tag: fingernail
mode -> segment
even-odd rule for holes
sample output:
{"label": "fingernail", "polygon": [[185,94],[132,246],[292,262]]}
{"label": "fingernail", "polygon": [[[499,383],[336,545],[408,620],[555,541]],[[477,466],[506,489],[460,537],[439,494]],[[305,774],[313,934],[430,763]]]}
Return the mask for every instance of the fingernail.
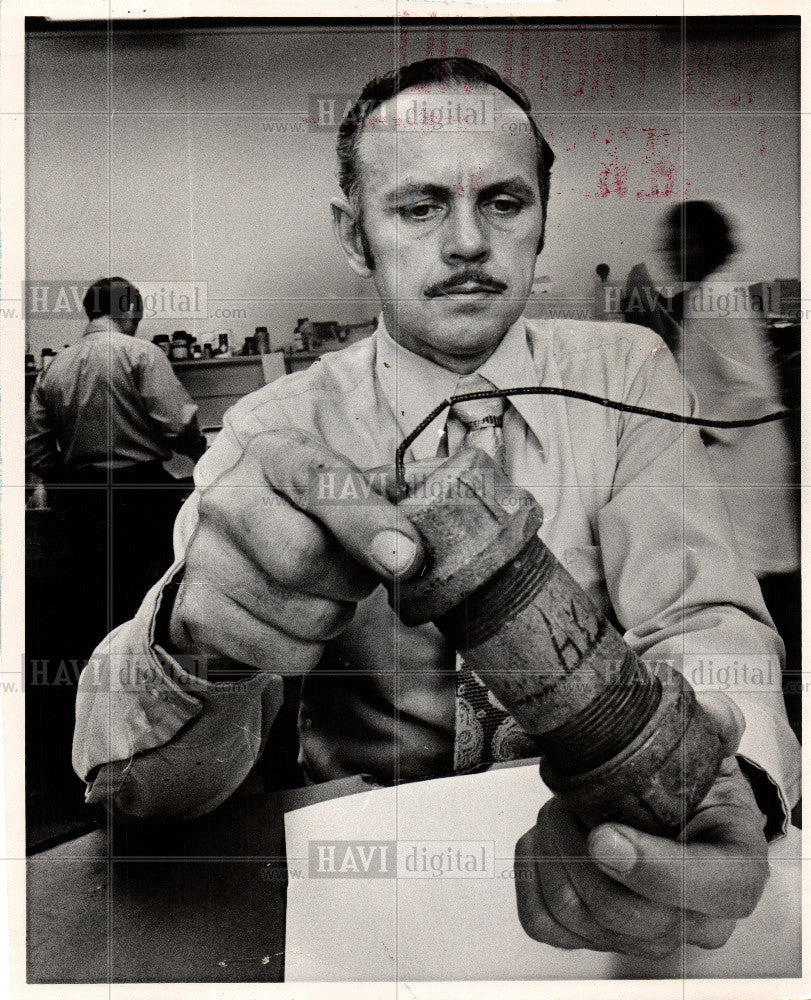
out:
{"label": "fingernail", "polygon": [[416,543],[408,536],[396,530],[383,530],[373,538],[371,546],[371,554],[380,567],[388,573],[395,574],[403,572],[409,568],[414,560],[417,548]]}
{"label": "fingernail", "polygon": [[627,873],[634,867],[638,859],[637,849],[630,839],[609,827],[598,830],[591,835],[589,843],[589,851],[600,866],[614,871],[618,873]]}

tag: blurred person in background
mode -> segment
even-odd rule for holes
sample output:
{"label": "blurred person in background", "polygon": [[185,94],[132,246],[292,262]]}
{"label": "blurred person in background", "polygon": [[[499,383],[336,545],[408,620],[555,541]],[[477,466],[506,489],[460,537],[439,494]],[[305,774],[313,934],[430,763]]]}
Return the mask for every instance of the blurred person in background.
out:
{"label": "blurred person in background", "polygon": [[[767,337],[744,284],[710,279],[738,252],[733,226],[718,206],[703,200],[674,205],[661,220],[660,248],[667,273],[659,291],[644,263],[636,266],[629,274],[623,298],[626,320],[648,326],[660,334],[673,352],[683,376],[697,398],[699,414],[707,418],[731,420],[755,417],[781,408],[780,388]],[[725,429],[703,428],[701,434],[728,510],[744,562],[757,576],[769,611],[786,646],[786,669],[789,676],[801,671],[800,588],[800,560],[796,470],[785,425],[779,421],[745,428]],[[800,735],[800,700],[790,694],[787,699],[790,722]]]}

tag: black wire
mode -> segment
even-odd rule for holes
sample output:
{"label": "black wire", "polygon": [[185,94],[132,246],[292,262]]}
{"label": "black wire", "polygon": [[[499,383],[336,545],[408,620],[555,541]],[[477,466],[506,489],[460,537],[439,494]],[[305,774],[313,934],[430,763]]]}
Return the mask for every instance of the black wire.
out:
{"label": "black wire", "polygon": [[416,439],[443,411],[456,403],[487,398],[505,398],[510,396],[535,394],[565,396],[597,404],[611,409],[653,417],[671,422],[705,427],[724,428],[736,428],[749,427],[787,418],[794,410],[776,411],[760,417],[731,420],[706,419],[643,407],[615,400],[600,397],[576,390],[558,387],[540,386],[536,387],[518,387],[505,390],[495,389],[468,393],[447,398],[439,404],[402,440],[395,453],[395,467],[398,496],[403,497],[406,492],[404,457],[406,451]]}

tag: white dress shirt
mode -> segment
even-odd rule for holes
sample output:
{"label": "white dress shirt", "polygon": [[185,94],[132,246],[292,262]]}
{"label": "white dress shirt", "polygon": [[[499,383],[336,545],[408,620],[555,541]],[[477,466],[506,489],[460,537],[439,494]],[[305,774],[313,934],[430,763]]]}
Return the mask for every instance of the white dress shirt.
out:
{"label": "white dress shirt", "polygon": [[[725,690],[739,705],[748,724],[739,753],[767,773],[778,790],[785,814],[799,792],[799,749],[786,720],[780,685],[782,644],[765,611],[757,582],[741,563],[697,430],[560,396],[514,397],[503,421],[510,474],[533,494],[545,512],[540,535],[590,596],[617,623],[631,647],[642,657],[675,662],[697,689]],[[73,767],[87,783],[90,801],[112,795],[119,811],[133,815],[197,815],[218,805],[237,788],[257,761],[282,698],[282,678],[264,672],[235,687],[194,677],[156,641],[156,625],[167,585],[181,573],[185,548],[196,526],[198,489],[183,508],[175,528],[176,563],[147,596],[135,619],[117,629],[100,645],[79,683]],[[362,603],[348,628],[330,644],[321,665],[304,679],[299,722],[301,761],[314,781],[362,772],[386,780],[450,772],[454,717],[454,655],[432,624],[408,630],[396,620],[382,587]],[[395,344],[381,322],[374,336],[249,395],[226,414],[223,431],[195,470],[198,486],[209,484],[235,464],[251,436],[275,428],[300,427],[363,469],[392,463],[396,445],[438,402],[454,393],[459,376]],[[649,407],[681,411],[686,394],[672,357],[655,333],[630,325],[521,318],[478,371],[499,388],[524,385],[561,386]],[[442,446],[447,414],[442,414],[411,447],[408,460],[433,457]]]}

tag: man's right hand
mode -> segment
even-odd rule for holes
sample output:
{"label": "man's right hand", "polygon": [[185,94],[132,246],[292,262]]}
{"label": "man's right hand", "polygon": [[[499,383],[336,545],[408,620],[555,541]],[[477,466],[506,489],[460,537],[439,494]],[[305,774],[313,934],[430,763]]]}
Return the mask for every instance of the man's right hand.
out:
{"label": "man's right hand", "polygon": [[362,474],[344,458],[298,430],[259,433],[250,441],[238,462],[199,495],[199,522],[186,550],[184,574],[171,615],[169,631],[172,645],[182,652],[201,654],[285,675],[304,674],[318,663],[325,642],[340,632],[351,619],[358,601],[368,596],[382,580],[410,577],[422,565],[423,555],[418,534],[396,507],[374,491],[359,490],[364,498],[337,500],[350,477],[354,487],[362,483]]}

